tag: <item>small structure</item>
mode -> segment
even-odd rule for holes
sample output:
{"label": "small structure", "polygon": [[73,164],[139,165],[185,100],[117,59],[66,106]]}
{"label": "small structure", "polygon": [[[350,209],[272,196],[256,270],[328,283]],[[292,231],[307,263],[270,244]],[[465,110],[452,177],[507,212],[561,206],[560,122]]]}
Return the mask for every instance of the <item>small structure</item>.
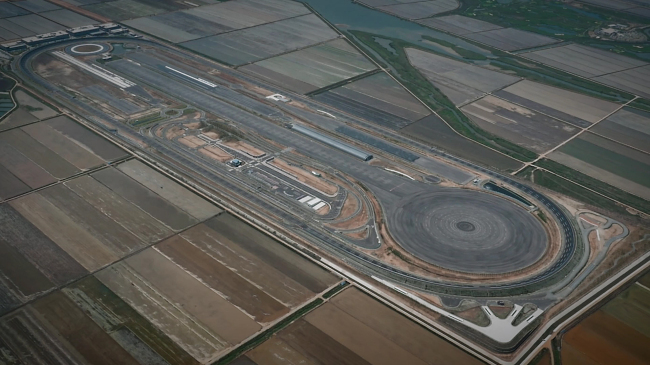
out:
{"label": "small structure", "polygon": [[229,164],[234,167],[238,167],[242,165],[242,161],[238,159],[231,159],[233,160],[229,161]]}
{"label": "small structure", "polygon": [[128,29],[119,27],[121,28],[119,28],[113,29],[109,31],[109,34],[114,35],[118,34],[122,34],[128,32]]}
{"label": "small structure", "polygon": [[57,31],[55,32],[47,33],[34,36],[21,39],[23,42],[30,46],[34,46],[53,41],[62,39],[66,39],[70,37],[68,33],[64,31]]}
{"label": "small structure", "polygon": [[266,98],[274,101],[278,101],[285,102],[285,103],[291,101],[291,99],[284,96],[280,94],[274,94],[272,95],[266,97]]}
{"label": "small structure", "polygon": [[105,24],[101,24],[98,26],[105,30],[109,31],[115,29],[120,28],[121,27],[117,24],[113,23],[103,23]]}
{"label": "small structure", "polygon": [[101,30],[99,27],[92,25],[85,25],[87,26],[82,26],[68,29],[67,31],[71,36],[78,37],[90,34],[91,33]]}
{"label": "small structure", "polygon": [[107,61],[112,59],[112,54],[110,52],[106,52],[101,55],[102,56],[102,60]]}
{"label": "small structure", "polygon": [[17,51],[23,50],[27,48],[27,43],[26,45],[23,41],[19,40],[20,41],[9,42],[0,44],[0,49],[1,49],[8,52]]}

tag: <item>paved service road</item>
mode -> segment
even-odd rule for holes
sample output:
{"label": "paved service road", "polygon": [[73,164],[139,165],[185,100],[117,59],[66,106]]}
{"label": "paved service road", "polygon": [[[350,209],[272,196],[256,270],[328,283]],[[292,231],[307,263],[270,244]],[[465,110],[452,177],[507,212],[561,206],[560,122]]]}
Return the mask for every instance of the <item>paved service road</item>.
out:
{"label": "paved service road", "polygon": [[401,199],[387,216],[390,231],[405,249],[417,257],[435,265],[449,269],[464,272],[497,274],[515,271],[526,267],[536,262],[545,252],[547,245],[547,234],[537,219],[524,209],[508,200],[486,193],[471,190],[451,189],[439,189],[432,192],[418,193]]}

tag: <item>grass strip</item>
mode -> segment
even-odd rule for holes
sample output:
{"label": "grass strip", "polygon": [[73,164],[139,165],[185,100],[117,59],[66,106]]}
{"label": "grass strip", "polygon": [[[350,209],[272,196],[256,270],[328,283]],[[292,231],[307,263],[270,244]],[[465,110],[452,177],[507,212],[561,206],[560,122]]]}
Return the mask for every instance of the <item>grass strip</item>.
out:
{"label": "grass strip", "polygon": [[224,365],[230,363],[244,353],[269,339],[273,335],[281,330],[313,309],[321,305],[324,301],[318,298],[298,310],[275,325],[236,348],[225,356],[213,363],[212,365]]}
{"label": "grass strip", "polygon": [[347,281],[343,281],[338,285],[330,290],[324,294],[323,293],[323,298],[328,299],[348,286],[349,286],[349,283]]}

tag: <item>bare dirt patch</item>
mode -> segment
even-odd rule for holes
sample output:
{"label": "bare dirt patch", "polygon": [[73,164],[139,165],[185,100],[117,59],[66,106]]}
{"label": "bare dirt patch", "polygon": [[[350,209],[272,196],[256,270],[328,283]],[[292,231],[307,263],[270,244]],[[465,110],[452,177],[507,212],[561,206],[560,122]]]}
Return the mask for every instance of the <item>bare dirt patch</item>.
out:
{"label": "bare dirt patch", "polygon": [[216,146],[205,146],[199,150],[199,152],[210,158],[223,163],[231,160],[233,157],[232,155],[220,148]]}
{"label": "bare dirt patch", "polygon": [[229,142],[224,142],[225,145],[234,149],[238,150],[247,154],[253,157],[261,157],[267,154],[263,151],[243,141],[231,141]]}
{"label": "bare dirt patch", "polygon": [[368,227],[363,228],[365,229],[355,232],[345,232],[344,235],[354,240],[360,240],[364,239],[368,237]]}
{"label": "bare dirt patch", "polygon": [[274,158],[270,163],[270,164],[279,168],[295,178],[299,181],[307,185],[328,195],[332,195],[336,194],[338,190],[337,186],[321,178],[314,175],[309,171],[303,169],[282,159]]}

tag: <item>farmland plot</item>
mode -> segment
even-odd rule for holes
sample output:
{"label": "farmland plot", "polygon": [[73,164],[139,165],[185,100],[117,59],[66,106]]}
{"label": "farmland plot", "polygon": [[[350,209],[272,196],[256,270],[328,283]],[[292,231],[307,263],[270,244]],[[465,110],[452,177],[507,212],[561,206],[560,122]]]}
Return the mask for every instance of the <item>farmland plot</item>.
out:
{"label": "farmland plot", "polygon": [[56,10],[62,9],[58,6],[43,0],[24,0],[22,1],[18,1],[13,4],[20,7],[33,13],[38,13]]}
{"label": "farmland plot", "polygon": [[434,0],[432,1],[425,1],[414,3],[410,3],[390,5],[380,6],[377,8],[389,13],[408,19],[420,19],[429,17],[438,14],[454,10],[459,6],[458,0]]}
{"label": "farmland plot", "polygon": [[[124,337],[120,332],[126,331],[131,334],[127,341],[117,341],[132,354],[145,354],[147,358],[140,360],[141,364],[162,364],[165,360],[169,364],[193,365],[198,362],[159,329],[131,307],[112,291],[93,276],[89,276],[62,290],[66,295],[88,314],[90,318],[114,338],[120,339]],[[139,351],[129,351],[129,348],[139,348]]]}
{"label": "farmland plot", "polygon": [[646,98],[650,98],[650,65],[646,65],[646,66],[622,71],[593,78],[595,80],[605,84]]}
{"label": "farmland plot", "polygon": [[280,332],[270,340],[245,354],[241,359],[243,364],[250,363],[259,365],[276,364],[274,360],[279,357],[293,359],[298,363],[317,364],[338,364],[355,365],[380,364],[481,364],[481,362],[467,354],[386,306],[356,289],[352,288],[341,292],[331,300]]}
{"label": "farmland plot", "polygon": [[650,155],[644,153],[590,133],[586,133],[564,145],[549,155],[551,159],[576,170],[650,201]]}
{"label": "farmland plot", "polygon": [[62,9],[60,10],[50,11],[39,14],[45,18],[46,18],[55,22],[71,28],[76,27],[87,25],[97,24],[99,22],[97,21],[67,9]]}
{"label": "farmland plot", "polygon": [[103,2],[82,6],[82,8],[110,19],[117,21],[163,13],[167,11],[160,7],[134,0],[115,0],[117,1]]}
{"label": "farmland plot", "polygon": [[493,93],[494,95],[520,105],[529,109],[535,110],[580,127],[586,127],[600,120],[617,109],[618,105],[614,103],[534,82],[525,80]]}
{"label": "farmland plot", "polygon": [[383,71],[317,95],[315,99],[329,104],[337,108],[374,122],[385,125],[390,125],[398,129],[405,126],[430,114],[429,110],[409,93],[400,85]]}
{"label": "farmland plot", "polygon": [[168,13],[155,16],[138,18],[130,20],[124,21],[124,24],[144,32],[169,41],[175,43],[183,42],[221,33],[233,29],[187,12],[182,11],[180,12]]}
{"label": "farmland plot", "polygon": [[560,69],[565,71],[589,78],[645,65],[645,62],[619,55],[615,53],[586,46],[575,44],[549,48],[521,54],[525,57]]}
{"label": "farmland plot", "polygon": [[298,16],[310,14],[310,11],[300,3],[288,0],[235,0],[183,11],[186,13],[214,22],[230,29],[240,29],[247,28]]}
{"label": "farmland plot", "polygon": [[294,307],[308,300],[314,293],[282,271],[283,267],[276,267],[273,262],[266,261],[243,248],[235,241],[230,240],[204,224],[200,224],[180,234],[183,238],[197,247],[224,266],[237,273],[260,288],[286,306]]}
{"label": "farmland plot", "polygon": [[489,95],[460,109],[481,128],[493,134],[539,153],[543,153],[556,146],[578,132],[579,128],[544,115],[519,106],[498,98]]}
{"label": "farmland plot", "polygon": [[512,51],[543,46],[559,42],[559,40],[534,33],[524,31],[512,28],[504,28],[493,30],[469,34],[465,37],[505,51]]}
{"label": "farmland plot", "polygon": [[611,52],[581,45],[572,44],[570,45],[546,49],[523,54],[524,57],[561,69],[628,92],[648,98],[650,93],[650,67],[648,63]]}
{"label": "farmland plot", "polygon": [[493,30],[502,28],[503,27],[487,22],[472,18],[459,15],[451,15],[445,16],[420,20],[418,23],[455,34],[462,35]]}
{"label": "farmland plot", "polygon": [[5,19],[9,22],[17,26],[27,29],[35,34],[40,34],[64,30],[65,26],[58,24],[40,16],[36,14],[31,14],[9,18]]}
{"label": "farmland plot", "polygon": [[439,89],[456,105],[460,105],[477,98],[485,94],[514,83],[520,80],[519,78],[454,60],[431,53],[407,47],[406,51],[410,63],[420,71],[435,87]]}
{"label": "farmland plot", "polygon": [[185,47],[197,52],[232,65],[238,65],[256,61],[293,50],[329,40],[337,37],[337,33],[331,29],[315,15],[310,14],[255,27],[181,43]]}
{"label": "farmland plot", "polygon": [[[342,39],[337,39],[329,42],[265,60],[240,68],[242,71],[253,74],[283,86],[287,85],[293,91],[304,93],[316,90],[375,69],[376,67],[346,41]],[[306,87],[291,87],[294,83]]]}
{"label": "farmland plot", "polygon": [[260,258],[295,281],[299,283],[314,293],[322,292],[337,281],[334,276],[285,247],[278,242],[244,222],[229,214],[222,214],[206,222],[207,226],[216,231],[219,236],[236,243],[247,251]]}
{"label": "farmland plot", "polygon": [[401,133],[431,145],[460,157],[479,162],[487,166],[491,166],[504,171],[513,171],[521,167],[521,163],[515,160],[486,148],[479,144],[465,138],[461,136],[454,131],[441,119],[435,115],[430,115],[402,129]]}
{"label": "farmland plot", "polygon": [[131,160],[118,165],[117,168],[128,176],[183,210],[199,220],[204,220],[213,216],[221,212],[222,210],[206,201],[167,177],[147,166],[141,162],[136,160]]}
{"label": "farmland plot", "polygon": [[30,11],[24,9],[15,5],[10,2],[0,2],[0,18],[14,17],[24,15],[30,14]]}
{"label": "farmland plot", "polygon": [[635,283],[609,302],[599,310],[588,317],[570,330],[563,338],[562,350],[561,355],[563,364],[574,365],[604,365],[614,363],[637,364],[645,364],[650,356],[650,329],[648,320],[650,316],[650,291],[645,287]]}
{"label": "farmland plot", "polygon": [[155,246],[157,249],[178,265],[224,296],[230,302],[253,317],[258,323],[270,322],[288,313],[288,308],[248,281],[214,259],[200,249],[179,236],[175,236]]}
{"label": "farmland plot", "polygon": [[630,146],[643,150],[650,153],[650,113],[632,108],[625,107],[599,123],[594,127],[589,130],[593,132],[621,143]]}

